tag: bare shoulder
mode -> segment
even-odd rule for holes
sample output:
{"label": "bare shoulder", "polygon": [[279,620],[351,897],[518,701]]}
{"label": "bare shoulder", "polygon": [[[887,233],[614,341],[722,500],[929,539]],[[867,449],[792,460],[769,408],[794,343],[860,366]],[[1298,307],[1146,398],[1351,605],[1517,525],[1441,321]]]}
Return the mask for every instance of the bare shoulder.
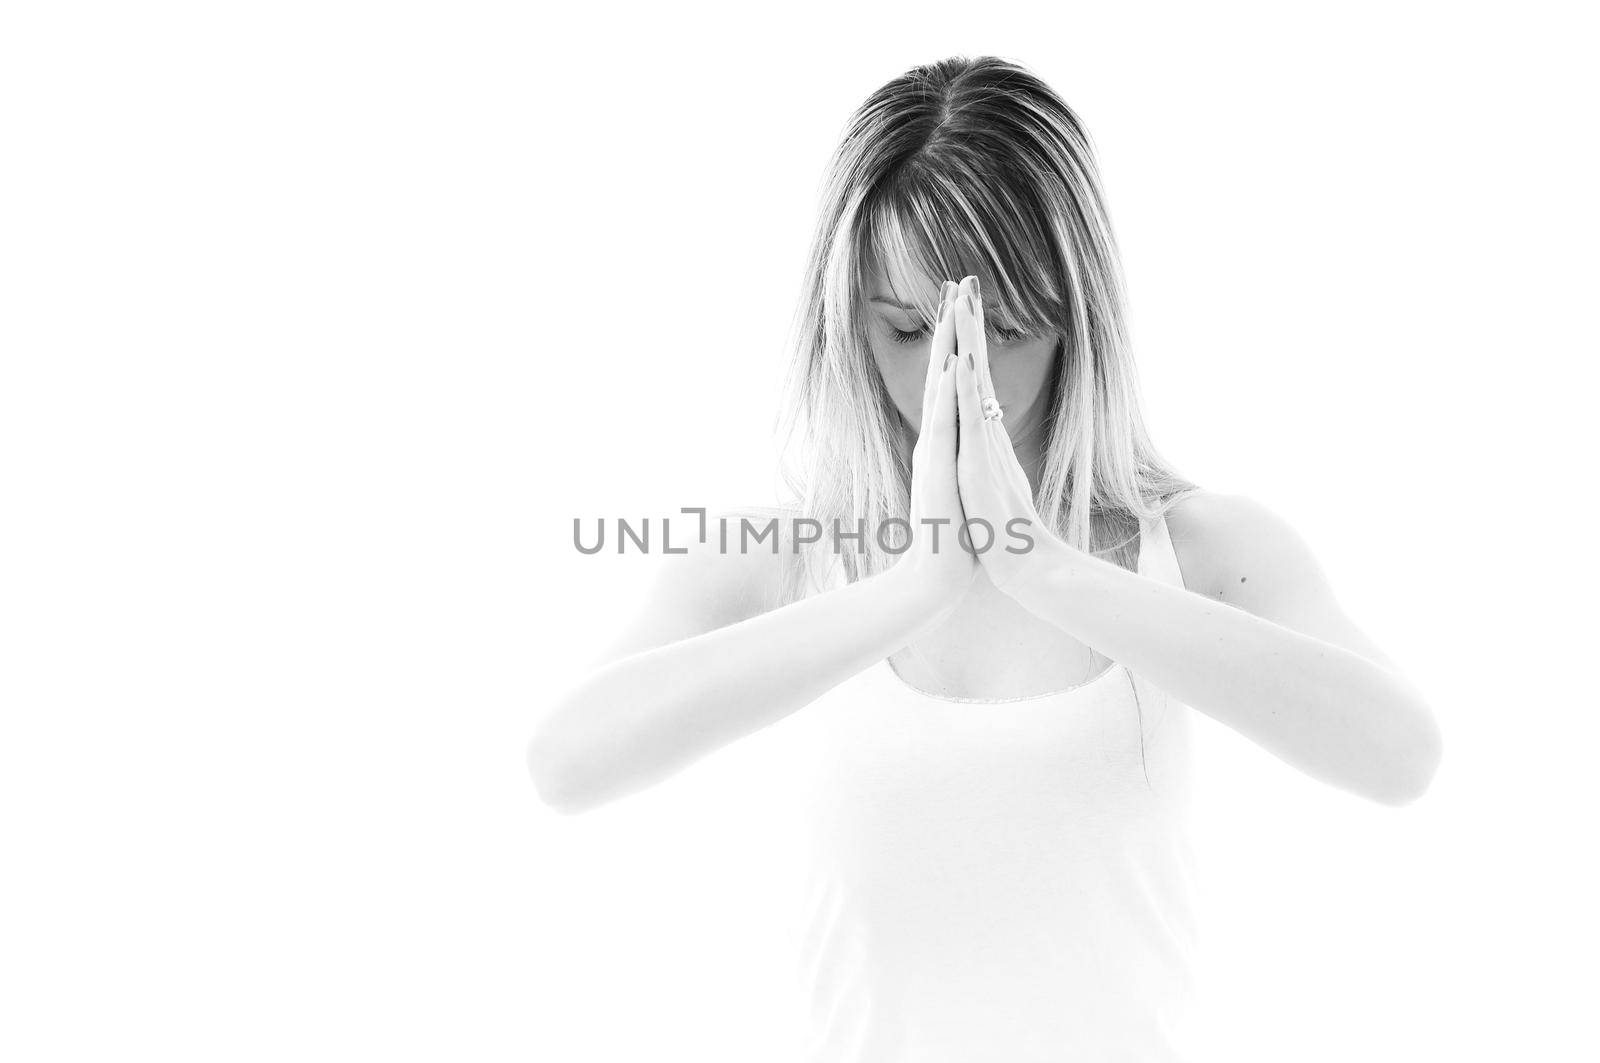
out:
{"label": "bare shoulder", "polygon": [[1318,560],[1298,530],[1269,507],[1247,496],[1202,491],[1178,501],[1168,512],[1168,527],[1187,589],[1350,650],[1393,669],[1393,660],[1347,615]]}
{"label": "bare shoulder", "polygon": [[793,549],[793,510],[780,506],[749,506],[706,512],[703,521],[686,517],[684,531],[680,533],[678,520],[673,521],[674,552],[656,558],[655,572],[641,607],[603,656],[609,661],[712,631],[770,611],[781,603],[795,556]]}
{"label": "bare shoulder", "polygon": [[792,507],[751,505],[707,513],[702,536],[683,557],[685,582],[703,579],[720,594],[721,603],[732,617],[729,624],[766,610],[777,601],[794,559],[794,524],[797,513]]}
{"label": "bare shoulder", "polygon": [[1202,490],[1186,496],[1172,506],[1167,515],[1168,527],[1186,586],[1193,591],[1255,611],[1252,605],[1267,605],[1267,596],[1281,595],[1311,580],[1321,580],[1321,569],[1303,537],[1286,519],[1260,501],[1245,495]]}

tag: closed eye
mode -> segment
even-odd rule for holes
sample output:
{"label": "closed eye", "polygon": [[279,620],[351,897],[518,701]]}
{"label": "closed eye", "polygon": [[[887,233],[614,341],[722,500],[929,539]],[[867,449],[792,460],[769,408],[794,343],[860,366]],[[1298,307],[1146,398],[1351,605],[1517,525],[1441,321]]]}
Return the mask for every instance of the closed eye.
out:
{"label": "closed eye", "polygon": [[[924,327],[909,332],[890,326],[891,337],[896,343],[909,344],[917,342],[928,335],[928,329]],[[1014,343],[1026,337],[1026,333],[1021,330],[992,327],[990,331],[1003,343]]]}

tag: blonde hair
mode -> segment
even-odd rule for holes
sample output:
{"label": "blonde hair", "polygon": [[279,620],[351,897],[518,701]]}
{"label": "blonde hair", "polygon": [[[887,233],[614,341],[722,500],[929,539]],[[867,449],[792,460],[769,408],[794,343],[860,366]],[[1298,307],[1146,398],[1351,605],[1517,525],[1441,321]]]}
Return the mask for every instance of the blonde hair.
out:
{"label": "blonde hair", "polygon": [[[1200,488],[1179,476],[1154,448],[1144,424],[1125,316],[1124,280],[1090,139],[1077,116],[1042,80],[1015,62],[987,56],[951,58],[912,69],[879,88],[852,114],[830,162],[790,343],[791,365],[782,425],[789,442],[784,475],[803,515],[851,531],[865,518],[869,531],[860,554],[844,549],[838,555],[850,580],[885,570],[895,562],[870,532],[886,520],[908,516],[911,469],[905,439],[910,429],[895,410],[870,353],[864,309],[867,262],[897,263],[936,279],[979,275],[988,301],[1018,329],[1062,336],[1044,424],[1044,464],[1035,502],[1043,522],[1069,544],[1132,569],[1140,522],[1162,515],[1177,499]],[[817,566],[797,564],[785,596],[800,597]],[[811,553],[833,550],[827,535]],[[936,307],[918,306],[930,322]]]}

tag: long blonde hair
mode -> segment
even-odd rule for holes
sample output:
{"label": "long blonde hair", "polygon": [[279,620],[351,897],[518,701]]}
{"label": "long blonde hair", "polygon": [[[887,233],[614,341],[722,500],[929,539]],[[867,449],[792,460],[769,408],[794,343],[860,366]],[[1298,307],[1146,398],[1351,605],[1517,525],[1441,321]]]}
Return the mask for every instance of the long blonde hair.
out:
{"label": "long blonde hair", "polygon": [[[1140,521],[1156,518],[1198,486],[1180,477],[1153,447],[1141,414],[1136,370],[1128,337],[1121,266],[1089,137],[1072,109],[1038,77],[1011,60],[954,57],[911,69],[875,91],[852,115],[830,162],[790,343],[791,365],[782,423],[788,439],[784,476],[804,516],[851,530],[864,518],[869,530],[859,554],[840,551],[847,578],[858,579],[893,566],[870,530],[909,513],[910,472],[905,423],[894,407],[870,354],[863,303],[868,261],[904,263],[935,279],[980,275],[987,299],[1019,329],[1062,336],[1045,422],[1044,464],[1035,502],[1044,523],[1069,544],[1132,569]],[[815,567],[797,564],[786,594],[799,597]],[[918,307],[931,322],[935,307]],[[813,553],[833,544],[826,535]]]}

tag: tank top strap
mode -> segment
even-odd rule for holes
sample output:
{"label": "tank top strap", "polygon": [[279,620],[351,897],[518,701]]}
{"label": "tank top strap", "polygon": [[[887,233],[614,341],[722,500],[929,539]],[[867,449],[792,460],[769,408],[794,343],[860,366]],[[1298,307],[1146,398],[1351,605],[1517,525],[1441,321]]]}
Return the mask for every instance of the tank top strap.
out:
{"label": "tank top strap", "polygon": [[1137,567],[1138,574],[1180,587],[1184,586],[1184,581],[1171,538],[1168,523],[1164,514],[1143,522]]}
{"label": "tank top strap", "polygon": [[[1187,728],[1187,714],[1183,706],[1131,668],[1128,673],[1140,707],[1141,726],[1147,748],[1157,748],[1157,743],[1165,744],[1165,736],[1170,736],[1180,748],[1184,745]],[[1137,570],[1140,575],[1181,588],[1185,586],[1165,514],[1143,522]]]}

